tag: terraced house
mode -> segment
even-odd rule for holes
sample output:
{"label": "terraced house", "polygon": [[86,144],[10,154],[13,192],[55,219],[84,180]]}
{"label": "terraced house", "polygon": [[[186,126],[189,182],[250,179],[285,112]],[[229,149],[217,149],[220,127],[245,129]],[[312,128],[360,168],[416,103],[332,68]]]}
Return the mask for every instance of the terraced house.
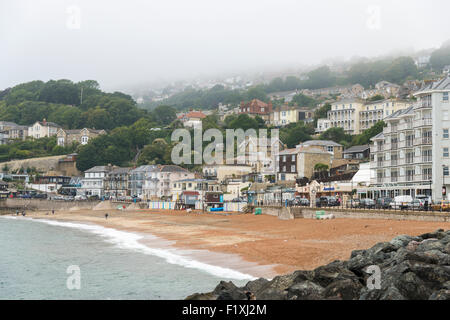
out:
{"label": "terraced house", "polygon": [[83,145],[87,144],[89,140],[107,132],[104,130],[98,130],[87,128],[79,129],[75,129],[69,130],[60,128],[57,132],[57,144],[60,146],[66,146],[70,145],[75,142]]}
{"label": "terraced house", "polygon": [[371,153],[371,168],[373,172],[370,191],[373,197],[385,196],[410,195],[414,197],[420,194],[431,195],[433,200],[450,199],[448,193],[450,185],[449,169],[450,165],[450,140],[449,136],[450,124],[450,104],[449,100],[450,86],[450,77],[430,83],[414,94],[417,98],[417,102],[411,107],[396,112],[385,119],[387,126],[383,132],[372,138]]}

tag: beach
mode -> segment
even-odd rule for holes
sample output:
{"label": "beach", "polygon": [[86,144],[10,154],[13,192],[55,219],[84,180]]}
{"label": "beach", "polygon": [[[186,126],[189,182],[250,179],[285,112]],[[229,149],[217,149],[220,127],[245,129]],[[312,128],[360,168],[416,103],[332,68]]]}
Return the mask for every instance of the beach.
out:
{"label": "beach", "polygon": [[[27,217],[42,219],[74,222],[99,225],[108,228],[147,235],[140,241],[148,247],[165,249],[176,248],[198,261],[239,271],[257,277],[271,278],[276,275],[288,273],[298,269],[309,270],[332,261],[348,259],[352,250],[369,248],[379,242],[388,241],[400,234],[417,235],[440,229],[450,229],[450,222],[435,222],[373,219],[346,219],[316,220],[310,219],[280,220],[275,217],[266,215],[236,214],[229,215],[168,210],[112,210],[78,210],[56,211],[54,215],[48,211],[28,211]],[[104,219],[107,212],[108,218]]]}

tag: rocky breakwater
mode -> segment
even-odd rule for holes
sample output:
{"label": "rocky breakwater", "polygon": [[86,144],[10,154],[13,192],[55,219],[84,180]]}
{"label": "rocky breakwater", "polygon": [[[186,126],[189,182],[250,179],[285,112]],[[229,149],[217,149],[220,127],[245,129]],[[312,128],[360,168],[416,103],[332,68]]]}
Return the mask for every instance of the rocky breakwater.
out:
{"label": "rocky breakwater", "polygon": [[288,275],[277,276],[270,281],[262,278],[248,282],[244,287],[237,287],[231,282],[221,282],[211,293],[196,293],[186,298],[188,300],[244,300],[248,299],[269,300],[378,300],[450,300],[450,231],[439,230],[417,236],[400,235],[388,242],[381,242],[366,250],[356,250],[352,252],[349,261],[336,261],[309,271],[300,270]]}

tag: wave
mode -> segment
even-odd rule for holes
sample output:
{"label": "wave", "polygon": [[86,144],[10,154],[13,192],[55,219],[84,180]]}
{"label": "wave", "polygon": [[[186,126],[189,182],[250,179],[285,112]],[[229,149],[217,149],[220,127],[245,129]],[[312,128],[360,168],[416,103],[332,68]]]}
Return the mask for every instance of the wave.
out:
{"label": "wave", "polygon": [[228,268],[208,264],[188,258],[177,253],[177,249],[163,249],[151,248],[139,242],[144,237],[138,234],[134,233],[96,225],[69,222],[65,222],[43,219],[36,219],[25,217],[1,216],[5,218],[16,219],[25,219],[44,223],[55,226],[72,228],[92,233],[101,236],[107,241],[116,245],[117,247],[159,257],[163,259],[168,263],[182,266],[188,268],[197,269],[203,271],[220,278],[243,280],[255,280],[256,278],[250,275]]}

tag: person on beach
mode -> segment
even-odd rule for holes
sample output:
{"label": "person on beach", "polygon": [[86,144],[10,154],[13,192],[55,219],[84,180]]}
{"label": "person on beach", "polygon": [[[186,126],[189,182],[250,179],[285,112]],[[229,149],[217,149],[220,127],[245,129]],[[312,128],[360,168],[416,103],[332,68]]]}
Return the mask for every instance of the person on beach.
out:
{"label": "person on beach", "polygon": [[16,210],[16,216],[20,215],[19,214],[19,212],[20,211]]}
{"label": "person on beach", "polygon": [[107,219],[109,215],[108,214],[107,212],[105,215],[105,219]]}
{"label": "person on beach", "polygon": [[26,214],[24,210],[22,213],[22,216],[24,216],[24,218]]}
{"label": "person on beach", "polygon": [[55,212],[53,208],[52,210],[52,215],[54,215],[54,211]]}

